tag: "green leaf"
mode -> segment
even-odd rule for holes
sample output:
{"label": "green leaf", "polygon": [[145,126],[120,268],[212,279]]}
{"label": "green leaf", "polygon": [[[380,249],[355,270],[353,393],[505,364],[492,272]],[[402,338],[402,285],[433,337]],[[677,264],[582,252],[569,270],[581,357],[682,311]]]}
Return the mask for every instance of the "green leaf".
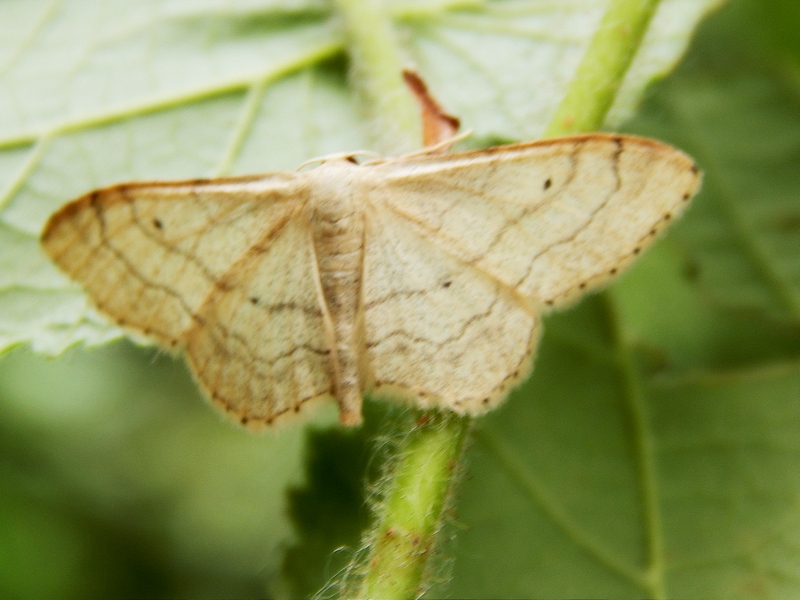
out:
{"label": "green leaf", "polygon": [[[704,31],[685,69],[659,89],[632,129],[674,142],[696,156],[706,172],[706,190],[674,232],[608,294],[549,320],[534,378],[490,417],[474,445],[458,509],[451,596],[796,596],[798,317],[790,299],[796,294],[797,63],[740,47],[754,22],[741,14],[744,1],[722,14]],[[37,235],[49,212],[88,189],[128,179],[179,178],[293,168],[314,155],[369,147],[373,142],[347,84],[341,41],[325,2],[36,2],[11,0],[0,5],[0,347],[29,342],[36,351],[55,354],[80,341],[95,345],[120,335],[89,308],[81,291],[58,274],[37,249]],[[48,546],[61,561],[43,557],[52,579],[26,593],[18,574],[0,570],[0,590],[23,590],[29,597],[48,592],[99,595],[263,595],[282,561],[278,548],[290,538],[282,492],[300,479],[300,430],[252,439],[221,423],[199,400],[185,372],[170,361],[125,346],[88,354],[70,351],[63,362],[46,363],[21,351],[0,363],[3,454],[15,476],[0,485],[14,496],[0,523],[38,520],[38,505],[21,517],[17,507],[40,497],[45,529],[61,542]],[[397,3],[393,9],[408,56],[449,111],[476,133],[476,140],[536,138],[547,124],[605,6],[602,2]],[[663,1],[651,39],[627,77],[610,126],[630,116],[645,84],[671,67],[691,35],[690,23],[714,3]],[[113,536],[132,556],[91,576],[64,558],[77,553],[90,565],[116,548],[101,536]],[[27,554],[38,556],[41,535],[22,533]]]}
{"label": "green leaf", "polygon": [[[171,179],[292,169],[315,155],[367,148],[375,135],[360,118],[339,62],[343,41],[325,3],[249,2],[232,12],[224,2],[67,2],[62,4],[17,0],[0,5],[0,37],[7,46],[0,49],[0,168],[0,250],[7,259],[0,294],[0,349],[28,341],[39,351],[55,355],[73,343],[99,344],[123,333],[109,326],[86,304],[80,290],[63,278],[36,247],[36,238],[47,216],[64,202],[93,188],[127,180]],[[408,59],[417,66],[435,94],[480,139],[525,139],[540,135],[571,78],[605,5],[594,0],[575,4],[502,2],[459,9],[459,3],[393,4]],[[719,1],[664,1],[615,107],[612,125],[629,116],[647,81],[671,68],[685,47],[692,24]]]}
{"label": "green leaf", "polygon": [[[304,431],[296,427],[271,436],[253,436],[226,422],[202,400],[190,376],[178,361],[124,344],[98,350],[71,349],[60,361],[49,361],[19,349],[0,361],[0,457],[0,563],[0,596],[21,598],[152,597],[263,597],[276,580],[282,561],[282,549],[292,533],[284,502],[287,487],[301,483]],[[318,423],[332,423],[330,411]]]}

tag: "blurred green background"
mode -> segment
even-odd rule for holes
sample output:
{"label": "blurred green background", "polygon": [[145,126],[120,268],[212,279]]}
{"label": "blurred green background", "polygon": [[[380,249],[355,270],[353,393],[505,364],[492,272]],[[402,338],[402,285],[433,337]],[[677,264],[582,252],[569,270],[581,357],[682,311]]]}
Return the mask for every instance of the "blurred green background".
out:
{"label": "blurred green background", "polygon": [[[794,0],[767,2],[735,0],[704,23],[678,71],[652,87],[640,115],[624,129],[670,141],[693,155],[706,173],[705,188],[685,220],[607,295],[592,297],[565,314],[550,319],[534,379],[512,395],[509,404],[487,418],[474,442],[450,528],[457,539],[442,551],[452,561],[437,577],[454,580],[433,593],[487,597],[648,596],[643,565],[657,565],[669,597],[800,598],[800,147],[800,5]],[[331,411],[312,424],[254,436],[226,422],[201,399],[181,361],[125,342],[99,349],[72,349],[52,361],[19,347],[0,358],[0,595],[4,598],[199,597],[295,596],[311,593],[341,566],[349,553],[334,549],[355,543],[366,516],[362,498],[364,469],[373,468],[366,433],[338,431]],[[603,358],[623,345],[635,356],[659,484],[658,537],[636,481],[644,471],[628,442],[637,430],[615,393],[620,375]],[[374,428],[383,414],[372,409],[367,429]],[[610,324],[623,321],[624,344]]]}

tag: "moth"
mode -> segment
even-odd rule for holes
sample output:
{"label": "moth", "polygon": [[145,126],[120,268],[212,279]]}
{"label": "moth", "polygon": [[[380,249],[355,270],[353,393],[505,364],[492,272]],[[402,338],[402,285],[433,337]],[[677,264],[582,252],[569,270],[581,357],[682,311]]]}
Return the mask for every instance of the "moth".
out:
{"label": "moth", "polygon": [[684,209],[700,186],[700,175],[691,158],[664,143],[634,136],[589,134],[449,154],[421,153],[358,163],[354,154],[325,157],[316,168],[300,172],[189,181],[120,184],[88,193],[64,206],[47,221],[41,240],[45,251],[67,275],[81,284],[96,307],[116,323],[186,356],[189,366],[209,398],[244,425],[268,426],[320,403],[336,400],[342,425],[360,424],[363,393],[398,397],[422,408],[440,408],[477,416],[500,404],[514,384],[529,373],[541,330],[542,314],[565,306],[620,274]]}

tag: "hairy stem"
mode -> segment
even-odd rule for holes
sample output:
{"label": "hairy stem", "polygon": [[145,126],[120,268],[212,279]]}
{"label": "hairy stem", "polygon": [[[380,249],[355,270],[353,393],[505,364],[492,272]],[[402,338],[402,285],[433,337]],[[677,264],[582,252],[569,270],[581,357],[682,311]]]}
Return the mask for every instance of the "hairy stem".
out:
{"label": "hairy stem", "polygon": [[[363,539],[363,547],[347,570],[351,577],[339,584],[341,597],[403,599],[417,596],[425,590],[425,574],[430,558],[435,552],[443,513],[457,477],[461,455],[470,425],[470,420],[448,414],[432,412],[421,414],[412,430],[401,433],[396,455],[388,461],[375,496],[381,499],[375,510],[375,521]],[[370,126],[375,147],[382,152],[398,154],[415,150],[422,146],[422,127],[418,108],[403,80],[401,55],[389,16],[378,0],[334,0],[344,28],[351,65],[351,75]]]}
{"label": "hairy stem", "polygon": [[394,463],[388,466],[385,496],[377,511],[377,522],[367,541],[370,552],[366,570],[353,597],[364,598],[406,599],[419,597],[425,592],[426,568],[434,551],[450,492],[458,475],[462,451],[471,419],[443,413],[429,413],[422,417],[415,428],[408,434]]}
{"label": "hairy stem", "polygon": [[646,32],[660,0],[611,0],[607,10],[553,118],[545,132],[545,137],[552,137],[596,130],[601,127]]}

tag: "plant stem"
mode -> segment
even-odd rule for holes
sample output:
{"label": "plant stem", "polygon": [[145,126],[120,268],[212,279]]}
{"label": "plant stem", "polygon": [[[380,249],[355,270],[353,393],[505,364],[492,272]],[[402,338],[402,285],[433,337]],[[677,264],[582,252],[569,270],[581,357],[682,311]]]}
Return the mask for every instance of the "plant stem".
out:
{"label": "plant stem", "polygon": [[[348,577],[340,585],[341,597],[404,600],[422,595],[426,588],[426,572],[437,543],[445,511],[459,473],[461,458],[472,420],[450,414],[430,412],[422,414],[416,425],[404,437],[393,460],[389,460],[377,492],[381,500],[376,509],[374,526],[365,535],[362,550],[347,571],[356,578],[351,588]],[[419,117],[412,100],[402,82],[400,54],[388,16],[375,0],[335,0],[347,34],[353,76],[368,115],[377,147],[384,151],[397,152],[418,148],[421,144]],[[657,0],[612,0],[573,80],[546,134],[557,135],[600,128],[657,6]]]}
{"label": "plant stem", "polygon": [[545,132],[545,137],[551,137],[591,131],[600,129],[647,30],[660,0],[611,0],[607,10],[553,118]]}
{"label": "plant stem", "polygon": [[428,562],[435,550],[436,539],[453,482],[457,478],[462,451],[471,419],[443,413],[430,413],[423,416],[419,425],[408,434],[394,465],[389,465],[386,495],[378,510],[377,524],[369,541],[371,553],[367,569],[355,598],[407,599],[419,597],[425,590],[425,573]]}
{"label": "plant stem", "polygon": [[616,352],[616,360],[622,381],[632,436],[632,444],[638,472],[639,491],[647,550],[646,560],[648,565],[645,571],[645,582],[649,596],[655,600],[662,600],[667,597],[664,578],[665,564],[663,530],[660,508],[658,504],[658,484],[655,469],[655,451],[647,426],[649,419],[647,412],[644,393],[629,342],[627,341],[617,306],[610,294],[604,293],[602,297]]}
{"label": "plant stem", "polygon": [[[348,579],[340,584],[342,597],[400,599],[415,597],[424,591],[426,566],[434,552],[443,513],[457,477],[461,455],[471,420],[448,414],[432,412],[422,414],[413,428],[402,433],[395,458],[388,460],[376,492],[381,501],[375,511],[375,521],[364,537],[362,550],[346,570],[355,576],[355,586],[350,588]],[[386,153],[402,153],[419,149],[422,145],[422,127],[418,109],[401,76],[403,66],[391,21],[378,0],[334,0],[344,27],[351,64],[351,76],[358,91],[372,131],[372,137],[376,148]]]}
{"label": "plant stem", "polygon": [[[626,73],[644,37],[659,0],[612,0],[563,99],[545,133],[546,137],[591,131],[601,128]],[[657,504],[657,485],[653,468],[653,450],[650,443],[641,433],[645,429],[646,418],[641,391],[634,370],[634,363],[619,323],[613,301],[607,293],[602,292],[611,319],[614,325],[614,342],[618,349],[617,361],[624,383],[635,439],[636,453],[643,482],[641,497],[646,523],[649,556],[646,583],[653,598],[666,598],[663,577],[663,545],[660,516]]]}
{"label": "plant stem", "polygon": [[401,73],[404,66],[392,23],[388,14],[379,0],[335,0],[335,6],[343,24],[351,66],[350,71],[351,80],[360,97],[361,105],[370,128],[371,139],[375,145],[374,150],[387,154],[403,154],[419,149],[422,144],[419,112],[409,91],[404,84]]}

